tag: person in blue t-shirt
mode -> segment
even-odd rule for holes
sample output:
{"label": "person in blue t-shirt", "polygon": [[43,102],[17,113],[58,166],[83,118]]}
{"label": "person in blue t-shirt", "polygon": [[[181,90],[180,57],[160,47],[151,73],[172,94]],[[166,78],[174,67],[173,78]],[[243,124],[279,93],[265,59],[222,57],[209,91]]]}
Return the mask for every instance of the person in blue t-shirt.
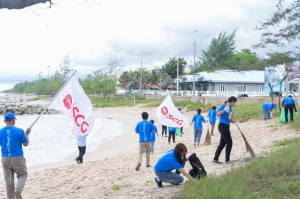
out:
{"label": "person in blue t-shirt", "polygon": [[[32,129],[28,128],[25,133],[23,129],[15,127],[15,121],[16,119],[14,114],[8,111],[4,116],[4,121],[6,125],[4,128],[0,129],[0,139],[2,158],[1,160],[3,169],[4,176],[6,184],[6,190],[7,198],[22,198],[21,194],[25,186],[26,181],[28,173],[27,174],[26,159],[24,158],[22,145],[26,147],[29,143],[29,135]],[[18,179],[17,183],[14,182],[14,173],[16,173]]]}
{"label": "person in blue t-shirt", "polygon": [[206,121],[202,115],[201,114],[201,109],[198,109],[197,112],[197,114],[193,116],[192,121],[190,125],[192,125],[194,122],[194,145],[195,147],[197,142],[197,146],[199,146],[202,133],[202,128],[203,130],[202,123],[205,123]]}
{"label": "person in blue t-shirt", "polygon": [[[168,151],[159,159],[154,168],[155,173],[157,177],[156,176],[155,180],[159,188],[163,187],[162,186],[162,182],[169,183],[177,185],[183,182],[184,180],[182,176],[179,174],[181,173],[185,176],[190,180],[194,180],[193,176],[188,175],[190,174],[184,170],[185,163],[188,159],[186,157],[187,150],[186,146],[182,143],[178,143],[175,147],[176,148],[168,150]],[[175,169],[175,173],[171,171]]]}
{"label": "person in blue t-shirt", "polygon": [[218,129],[221,135],[220,138],[220,142],[215,153],[215,156],[213,162],[216,163],[222,163],[219,161],[219,157],[224,147],[226,146],[225,153],[225,163],[229,164],[230,163],[231,163],[230,159],[230,155],[232,147],[232,139],[230,131],[230,124],[231,122],[235,123],[232,117],[232,107],[236,104],[237,98],[233,96],[232,96],[227,100],[227,104],[223,104],[219,107],[218,111],[217,116],[219,116],[219,122]]}
{"label": "person in blue t-shirt", "polygon": [[[183,132],[183,126],[180,127],[181,134],[185,134]],[[181,107],[178,107],[178,109],[181,113],[182,114],[183,114],[182,109]]]}
{"label": "person in blue t-shirt", "polygon": [[151,134],[154,133],[155,130],[152,123],[149,121],[148,120],[148,115],[150,115],[146,112],[141,113],[143,121],[139,122],[136,126],[135,131],[138,135],[139,133],[139,151],[138,162],[136,168],[135,168],[137,172],[140,169],[142,158],[143,153],[145,148],[146,148],[146,167],[150,167],[150,150]]}
{"label": "person in blue t-shirt", "polygon": [[154,129],[155,129],[153,134],[152,132],[151,135],[151,140],[150,149],[150,153],[153,153],[154,151],[154,144],[156,139],[155,138],[155,132],[158,137],[158,133],[156,132],[158,132],[156,126],[154,124],[154,120],[150,120],[153,125]]}
{"label": "person in blue t-shirt", "polygon": [[79,164],[83,163],[83,157],[86,151],[86,135],[82,136],[80,135],[75,136],[77,137],[77,144],[79,152],[79,156],[74,160]]}
{"label": "person in blue t-shirt", "polygon": [[211,110],[210,110],[208,114],[209,122],[211,126],[211,134],[213,137],[214,133],[214,129],[216,121],[216,114],[217,116],[216,106],[213,106]]}
{"label": "person in blue t-shirt", "polygon": [[175,142],[176,144],[175,139],[176,127],[168,127],[169,134],[168,138],[168,142],[170,145],[171,136],[174,144]]}
{"label": "person in blue t-shirt", "polygon": [[296,114],[298,114],[297,111],[294,99],[293,100],[292,95],[287,96],[289,97],[284,98],[284,100],[282,102],[282,107],[284,107],[285,115],[285,124],[287,124],[288,120],[288,110],[290,113],[290,118],[292,123],[293,121],[293,109],[295,110]]}
{"label": "person in blue t-shirt", "polygon": [[264,120],[267,121],[269,119],[271,119],[271,113],[274,107],[275,108],[276,108],[276,104],[274,103],[264,103],[262,106],[263,111],[264,115]]}

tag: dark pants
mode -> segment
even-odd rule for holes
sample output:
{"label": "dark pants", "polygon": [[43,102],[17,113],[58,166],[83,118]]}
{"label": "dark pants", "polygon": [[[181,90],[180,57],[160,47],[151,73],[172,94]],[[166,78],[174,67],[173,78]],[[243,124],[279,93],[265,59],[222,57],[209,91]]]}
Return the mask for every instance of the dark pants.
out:
{"label": "dark pants", "polygon": [[85,153],[86,149],[86,146],[80,147],[79,145],[78,147],[79,151],[79,155],[76,159],[80,161],[82,164],[83,162],[83,157]]}
{"label": "dark pants", "polygon": [[[156,176],[160,179],[161,182],[169,183],[177,185],[183,182],[184,180],[184,179],[180,174],[179,170],[176,170],[175,173],[171,171],[161,172],[159,172],[155,171]],[[183,159],[182,168],[184,168],[185,164],[186,161],[184,160]]]}
{"label": "dark pants", "polygon": [[232,140],[230,132],[230,125],[224,124],[219,122],[218,129],[221,135],[220,138],[220,142],[218,147],[215,153],[215,154],[214,160],[217,160],[217,162],[222,151],[226,144],[225,159],[225,161],[229,161],[230,159],[230,155],[233,143]]}
{"label": "dark pants", "polygon": [[175,144],[175,132],[169,132],[168,141],[170,144],[171,136],[172,136],[173,141]]}
{"label": "dark pants", "polygon": [[162,137],[164,134],[164,132],[166,136],[167,134],[167,126],[162,125]]}
{"label": "dark pants", "polygon": [[288,110],[290,113],[290,118],[292,122],[293,120],[293,111],[294,105],[290,104],[284,104],[285,118],[285,122],[288,122]]}
{"label": "dark pants", "polygon": [[183,127],[181,127],[180,130],[183,135]]}

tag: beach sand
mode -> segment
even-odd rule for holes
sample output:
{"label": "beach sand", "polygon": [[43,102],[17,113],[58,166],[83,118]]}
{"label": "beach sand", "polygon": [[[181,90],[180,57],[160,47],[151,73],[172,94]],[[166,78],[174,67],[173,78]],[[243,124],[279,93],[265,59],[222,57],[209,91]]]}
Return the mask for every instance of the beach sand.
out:
{"label": "beach sand", "polygon": [[[151,167],[147,168],[145,162],[145,155],[143,156],[142,165],[140,171],[135,171],[135,167],[137,163],[138,151],[138,135],[134,131],[137,122],[141,121],[141,113],[146,110],[149,114],[149,118],[153,116],[155,112],[156,108],[146,108],[139,106],[134,107],[100,108],[93,110],[95,116],[115,119],[123,124],[123,129],[133,133],[120,136],[99,145],[96,151],[85,153],[83,164],[77,164],[74,160],[75,157],[67,157],[64,162],[33,168],[28,168],[28,177],[25,188],[22,194],[24,199],[61,198],[71,199],[78,198],[82,199],[103,198],[170,198],[181,191],[182,186],[176,186],[163,183],[163,188],[158,188],[154,180],[155,176],[153,168],[159,157],[163,155],[168,149],[173,148],[175,144],[168,144],[167,137],[161,137],[161,125],[156,121],[154,116],[155,124],[159,131],[159,136],[156,140],[154,153],[151,154],[150,161]],[[176,136],[176,143],[182,142],[187,145],[189,155],[195,152],[203,164],[208,174],[214,174],[219,175],[233,167],[237,167],[243,165],[250,156],[246,151],[245,143],[240,133],[235,125],[231,125],[231,132],[233,140],[233,145],[231,159],[236,163],[230,164],[218,164],[212,163],[215,151],[219,143],[220,135],[216,126],[211,145],[203,145],[207,129],[207,125],[205,123],[202,135],[201,146],[193,147],[193,127],[188,127],[184,126],[183,137]],[[272,149],[271,145],[276,141],[286,138],[299,137],[300,133],[293,130],[288,129],[286,125],[280,124],[277,119],[271,119],[267,124],[262,120],[253,120],[238,124],[257,156],[264,155]],[[4,179],[0,181],[0,198],[6,198]],[[188,118],[190,123],[192,117],[196,112],[183,110],[184,115]],[[220,161],[225,161],[224,149],[220,157]],[[188,171],[192,168],[187,161],[185,169]],[[112,189],[114,185],[119,185],[121,189],[117,190]],[[146,183],[147,180],[152,180],[152,183]],[[202,113],[205,117],[208,114]]]}

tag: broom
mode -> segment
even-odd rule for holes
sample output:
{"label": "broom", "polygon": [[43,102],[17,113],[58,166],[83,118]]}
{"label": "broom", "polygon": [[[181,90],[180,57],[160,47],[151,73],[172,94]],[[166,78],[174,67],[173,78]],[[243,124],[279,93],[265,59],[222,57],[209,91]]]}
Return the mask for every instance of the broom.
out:
{"label": "broom", "polygon": [[207,120],[207,132],[204,143],[206,145],[210,145],[211,143],[211,136],[209,130],[209,125]]}
{"label": "broom", "polygon": [[239,130],[245,142],[246,147],[246,151],[249,152],[250,152],[251,156],[252,157],[256,157],[256,156],[253,150],[250,145],[246,139],[244,135],[240,129],[237,123],[235,122],[234,122]]}

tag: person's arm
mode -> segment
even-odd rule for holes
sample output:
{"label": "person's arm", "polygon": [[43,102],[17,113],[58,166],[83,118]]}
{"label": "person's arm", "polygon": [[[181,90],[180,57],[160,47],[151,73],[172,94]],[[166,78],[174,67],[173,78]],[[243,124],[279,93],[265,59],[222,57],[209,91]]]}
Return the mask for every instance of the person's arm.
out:
{"label": "person's arm", "polygon": [[[222,110],[218,112],[217,113],[218,118],[219,117],[225,113],[226,112],[230,110],[228,105],[226,105],[223,110]],[[221,107],[220,106],[220,108],[221,108]]]}
{"label": "person's arm", "polygon": [[26,139],[27,137],[28,142],[24,143],[23,142],[23,146],[27,147],[29,144],[29,135],[31,131],[31,130],[32,129],[28,128],[25,133]]}
{"label": "person's arm", "polygon": [[297,112],[296,105],[294,103],[294,109],[297,114]]}
{"label": "person's arm", "polygon": [[194,178],[187,173],[184,169],[185,168],[181,168],[180,170],[179,168],[180,173],[181,173],[190,180],[196,180]]}

